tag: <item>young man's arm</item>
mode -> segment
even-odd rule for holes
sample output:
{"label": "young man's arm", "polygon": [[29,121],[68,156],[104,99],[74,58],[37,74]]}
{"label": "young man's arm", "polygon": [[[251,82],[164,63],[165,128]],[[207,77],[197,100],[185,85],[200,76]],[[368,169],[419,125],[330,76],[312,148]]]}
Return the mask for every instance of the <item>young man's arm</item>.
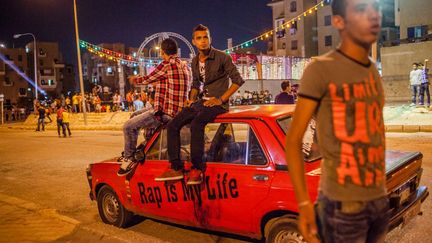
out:
{"label": "young man's arm", "polygon": [[245,81],[244,81],[233,62],[231,56],[227,55],[226,56],[223,64],[224,68],[232,82],[232,83],[228,90],[220,97],[215,97],[209,100],[204,103],[205,106],[210,106],[221,105],[226,102],[229,101],[230,97],[234,94]]}
{"label": "young man's arm", "polygon": [[155,70],[152,71],[149,75],[143,76],[133,76],[129,78],[130,83],[133,84],[141,84],[145,85],[153,83],[159,81],[164,78],[165,78],[166,74],[166,66],[164,62],[163,62],[157,66]]}
{"label": "young man's arm", "polygon": [[302,140],[310,120],[314,112],[318,105],[317,101],[307,98],[299,97],[291,126],[286,136],[286,159],[290,176],[294,187],[299,209],[299,228],[302,234],[305,238],[307,242],[320,242],[317,238],[317,227],[315,221],[315,216],[313,203],[311,201],[308,192],[305,176],[304,161],[301,152]]}
{"label": "young man's arm", "polygon": [[185,101],[185,107],[190,107],[192,103],[196,101],[199,91],[200,90],[194,87],[192,87],[192,90],[191,88],[189,99]]}

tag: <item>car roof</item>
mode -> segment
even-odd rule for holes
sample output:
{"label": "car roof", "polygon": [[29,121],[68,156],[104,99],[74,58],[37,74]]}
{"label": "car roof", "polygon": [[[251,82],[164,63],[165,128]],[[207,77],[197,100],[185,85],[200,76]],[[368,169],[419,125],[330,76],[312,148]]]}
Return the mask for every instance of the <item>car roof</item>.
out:
{"label": "car roof", "polygon": [[271,104],[269,105],[252,105],[236,106],[232,106],[229,108],[229,112],[220,115],[216,118],[277,118],[277,117],[289,115],[293,113],[296,105],[279,105]]}

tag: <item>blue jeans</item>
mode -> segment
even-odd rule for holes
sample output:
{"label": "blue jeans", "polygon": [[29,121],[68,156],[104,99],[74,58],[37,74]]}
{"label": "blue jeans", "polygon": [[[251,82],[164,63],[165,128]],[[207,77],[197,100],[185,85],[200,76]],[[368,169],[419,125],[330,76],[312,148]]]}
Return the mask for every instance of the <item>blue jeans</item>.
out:
{"label": "blue jeans", "polygon": [[[162,124],[154,115],[154,108],[144,110],[140,110],[140,114],[135,114],[125,123],[123,127],[124,139],[124,156],[127,158],[131,158],[133,155],[136,149],[139,132],[140,128],[155,128]],[[167,122],[171,118],[168,116],[163,114],[162,121]]]}
{"label": "blue jeans", "polygon": [[43,132],[45,129],[45,125],[44,118],[39,118],[38,120],[37,131],[40,131],[40,127],[42,124],[42,128]]}
{"label": "blue jeans", "polygon": [[354,201],[344,202],[331,200],[320,193],[318,197],[316,207],[317,223],[321,240],[328,243],[347,242],[353,243],[368,242],[372,243],[379,242],[384,242],[388,230],[389,214],[389,206],[387,197],[385,197],[370,201]]}
{"label": "blue jeans", "polygon": [[424,100],[426,94],[427,101],[427,105],[429,106],[431,105],[430,98],[429,83],[423,83],[422,85],[421,83],[420,90],[420,105],[424,105]]}
{"label": "blue jeans", "polygon": [[419,94],[420,90],[420,85],[411,85],[412,97],[412,104],[417,104],[417,95]]}

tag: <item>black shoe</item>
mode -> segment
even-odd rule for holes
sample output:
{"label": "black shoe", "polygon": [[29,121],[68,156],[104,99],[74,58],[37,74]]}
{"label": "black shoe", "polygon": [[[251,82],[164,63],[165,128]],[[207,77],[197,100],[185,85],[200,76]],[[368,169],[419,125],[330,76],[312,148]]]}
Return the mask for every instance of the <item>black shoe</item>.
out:
{"label": "black shoe", "polygon": [[126,158],[122,160],[121,163],[120,167],[117,173],[118,176],[125,176],[133,171],[136,167],[138,163],[130,159],[126,159]]}

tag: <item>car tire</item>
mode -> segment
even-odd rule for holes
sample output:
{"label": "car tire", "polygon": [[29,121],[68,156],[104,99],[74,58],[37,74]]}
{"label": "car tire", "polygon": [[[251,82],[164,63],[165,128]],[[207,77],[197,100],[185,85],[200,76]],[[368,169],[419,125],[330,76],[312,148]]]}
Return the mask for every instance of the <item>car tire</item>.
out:
{"label": "car tire", "polygon": [[104,223],[116,226],[122,228],[127,227],[131,221],[132,217],[133,217],[133,213],[124,208],[120,201],[118,197],[111,187],[104,185],[99,191],[97,197],[97,201],[99,214],[101,218]]}
{"label": "car tire", "polygon": [[268,222],[269,225],[267,233],[265,243],[280,243],[284,242],[301,243],[306,242],[298,229],[297,224],[297,220],[292,218],[286,217],[282,217],[274,219]]}

